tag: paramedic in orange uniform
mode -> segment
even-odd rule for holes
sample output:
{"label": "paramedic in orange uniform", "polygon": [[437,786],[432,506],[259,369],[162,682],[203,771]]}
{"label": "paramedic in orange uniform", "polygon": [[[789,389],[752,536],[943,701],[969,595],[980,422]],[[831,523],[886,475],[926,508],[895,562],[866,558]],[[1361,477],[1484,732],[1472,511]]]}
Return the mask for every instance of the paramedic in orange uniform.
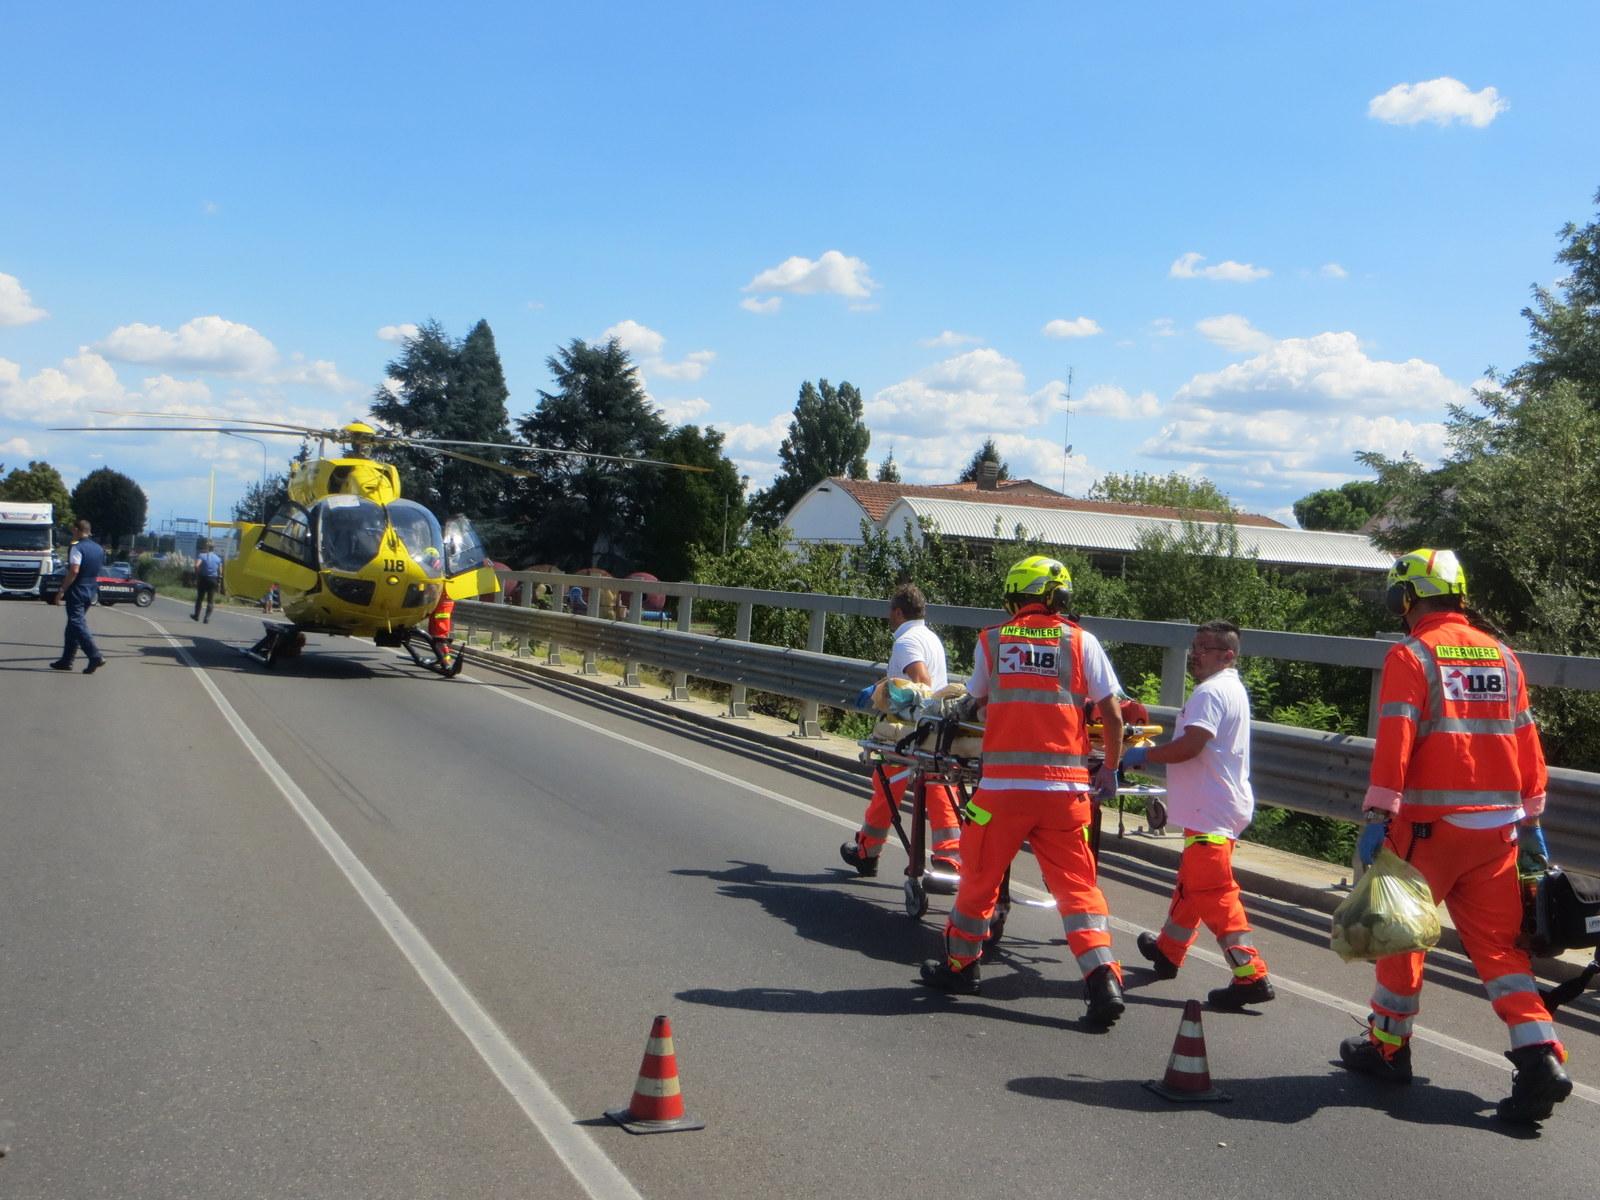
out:
{"label": "paramedic in orange uniform", "polygon": [[[1523,916],[1518,876],[1519,822],[1529,851],[1548,860],[1538,820],[1546,804],[1546,766],[1520,662],[1498,638],[1474,625],[1467,616],[1465,572],[1451,550],[1419,549],[1397,559],[1388,576],[1387,606],[1403,619],[1409,636],[1387,653],[1380,683],[1379,721],[1359,853],[1369,865],[1383,843],[1423,873],[1436,901],[1445,903],[1497,1015],[1507,1025],[1514,1071],[1511,1094],[1496,1109],[1501,1120],[1525,1125],[1545,1119],[1572,1091],[1562,1044],[1539,993],[1527,954],[1515,944]],[[1350,1070],[1402,1085],[1413,1078],[1409,1043],[1419,1011],[1425,954],[1416,952],[1378,959],[1368,1031],[1340,1044],[1341,1061]]]}
{"label": "paramedic in orange uniform", "polygon": [[[894,630],[894,640],[887,666],[887,677],[906,679],[937,691],[948,685],[946,655],[940,638],[925,624],[926,600],[920,589],[909,583],[899,588],[889,600],[889,621]],[[883,772],[873,771],[873,792],[856,838],[840,846],[840,856],[862,876],[875,876],[891,824],[892,806],[900,805],[909,782],[910,768],[903,766],[885,767]],[[924,787],[933,870],[953,876],[959,872],[960,827],[949,786],[930,783]],[[930,876],[927,890],[941,890]],[[886,794],[882,784],[886,773],[891,791]]]}
{"label": "paramedic in orange uniform", "polygon": [[[1124,1012],[1120,965],[1112,953],[1108,909],[1098,885],[1089,838],[1094,795],[1115,796],[1123,727],[1116,676],[1098,640],[1061,614],[1071,600],[1071,579],[1062,562],[1032,555],[1010,567],[1003,589],[1009,620],[980,634],[969,692],[986,708],[982,780],[966,810],[970,820],[962,832],[962,878],[945,933],[945,958],[925,961],[920,974],[927,985],[951,993],[974,994],[980,990],[980,959],[1004,875],[1026,838],[1061,914],[1068,946],[1084,979],[1089,1024],[1109,1028]],[[1092,782],[1088,769],[1089,741],[1084,702],[1096,703],[1103,727],[1105,762]]]}

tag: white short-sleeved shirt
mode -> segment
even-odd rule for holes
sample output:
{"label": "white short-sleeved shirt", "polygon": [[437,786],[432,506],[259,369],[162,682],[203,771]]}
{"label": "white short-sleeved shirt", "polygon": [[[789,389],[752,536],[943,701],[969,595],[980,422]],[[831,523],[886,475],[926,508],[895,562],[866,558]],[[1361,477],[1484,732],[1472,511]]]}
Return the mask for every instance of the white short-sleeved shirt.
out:
{"label": "white short-sleeved shirt", "polygon": [[68,558],[69,566],[81,566],[82,560],[82,551],[75,542],[70,548]]}
{"label": "white short-sleeved shirt", "polygon": [[[1120,684],[1108,657],[1095,636],[1086,630],[1081,630],[1081,639],[1086,687],[1089,701],[1096,702],[1121,693]],[[991,671],[984,639],[979,637],[974,668],[967,685],[969,693],[981,699],[988,698],[991,684]],[[1070,679],[1070,663],[1064,654],[1061,660],[1060,673],[1063,679]]]}
{"label": "white short-sleeved shirt", "polygon": [[1254,799],[1250,781],[1249,748],[1250,719],[1248,694],[1235,669],[1226,668],[1198,684],[1180,712],[1173,734],[1176,739],[1192,726],[1212,733],[1197,756],[1183,762],[1169,763],[1166,768],[1167,806],[1171,821],[1185,829],[1237,838],[1253,819]]}
{"label": "white short-sleeved shirt", "polygon": [[912,663],[922,662],[926,667],[932,687],[937,690],[947,686],[948,679],[945,649],[939,637],[920,619],[906,621],[895,630],[893,647],[888,661],[887,676],[904,678],[907,669]]}

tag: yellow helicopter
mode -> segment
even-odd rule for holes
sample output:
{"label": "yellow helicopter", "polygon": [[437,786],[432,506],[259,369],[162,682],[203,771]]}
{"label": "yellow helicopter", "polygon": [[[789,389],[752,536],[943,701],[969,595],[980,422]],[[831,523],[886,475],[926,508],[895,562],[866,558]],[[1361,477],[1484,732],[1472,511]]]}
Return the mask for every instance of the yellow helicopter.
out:
{"label": "yellow helicopter", "polygon": [[[501,589],[489,555],[467,516],[456,514],[442,523],[424,505],[402,498],[397,468],[367,456],[369,447],[410,445],[510,474],[529,476],[530,472],[446,448],[465,444],[528,453],[565,454],[702,471],[707,468],[649,460],[508,444],[414,438],[382,432],[359,420],[332,430],[245,419],[229,424],[136,426],[67,427],[62,431],[271,434],[347,444],[348,455],[297,462],[291,470],[285,503],[264,523],[212,521],[212,527],[235,529],[239,548],[225,563],[223,584],[230,595],[259,601],[276,587],[286,621],[265,621],[265,636],[243,652],[270,667],[299,653],[309,632],[372,639],[377,646],[405,648],[416,663],[449,677],[459,673],[464,659],[445,642],[419,628],[446,598],[457,600],[496,593]],[[175,418],[168,413],[107,413],[116,416]]]}

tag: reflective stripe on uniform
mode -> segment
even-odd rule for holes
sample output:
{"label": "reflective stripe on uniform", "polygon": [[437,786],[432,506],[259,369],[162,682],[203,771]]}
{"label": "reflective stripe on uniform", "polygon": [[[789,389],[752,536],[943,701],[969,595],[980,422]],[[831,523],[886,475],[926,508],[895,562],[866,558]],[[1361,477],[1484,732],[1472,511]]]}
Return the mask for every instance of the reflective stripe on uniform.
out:
{"label": "reflective stripe on uniform", "polygon": [[1183,845],[1185,849],[1197,844],[1206,844],[1223,845],[1232,840],[1225,835],[1219,834],[1193,834],[1185,836]]}
{"label": "reflective stripe on uniform", "polygon": [[861,832],[866,835],[876,839],[886,839],[890,828],[886,826],[882,827],[870,825],[864,823],[861,827]]}
{"label": "reflective stripe on uniform", "polygon": [[1070,690],[1067,686],[1052,688],[1013,686],[997,687],[992,690],[989,700],[990,705],[1016,701],[1036,703],[1057,704],[1069,707],[1081,707],[1087,698]]}
{"label": "reflective stripe on uniform", "polygon": [[1483,718],[1441,717],[1436,719],[1417,721],[1418,736],[1425,736],[1431,733],[1478,735],[1511,736],[1516,728],[1512,718]]}
{"label": "reflective stripe on uniform", "polygon": [[1101,967],[1115,962],[1115,957],[1110,946],[1095,948],[1075,956],[1076,963],[1082,975],[1086,977],[1094,971]]}
{"label": "reflective stripe on uniform", "polygon": [[1374,1012],[1370,1018],[1372,1031],[1379,1039],[1395,1044],[1412,1035],[1415,1017],[1400,1017],[1388,1016]]}
{"label": "reflective stripe on uniform", "polygon": [[1519,993],[1533,993],[1537,991],[1536,982],[1530,974],[1507,974],[1484,982],[1485,989],[1491,1002]]}
{"label": "reflective stripe on uniform", "polygon": [[1416,723],[1420,718],[1421,714],[1417,706],[1404,702],[1390,702],[1382,705],[1379,711],[1380,718],[1402,717]]}
{"label": "reflective stripe on uniform", "polygon": [[997,766],[1087,767],[1087,756],[1061,754],[1033,751],[991,751],[983,754],[983,765],[986,769]]}
{"label": "reflective stripe on uniform", "polygon": [[1408,789],[1402,793],[1403,803],[1420,805],[1445,806],[1519,807],[1523,801],[1519,791],[1482,791],[1446,789]]}
{"label": "reflective stripe on uniform", "polygon": [[981,939],[987,936],[989,925],[988,919],[980,917],[973,917],[961,912],[957,909],[952,909],[949,916],[949,922],[952,928],[974,939]]}
{"label": "reflective stripe on uniform", "polygon": [[1109,919],[1105,914],[1083,913],[1066,914],[1062,918],[1064,930],[1069,935],[1075,932],[1100,931],[1107,931],[1109,927]]}
{"label": "reflective stripe on uniform", "polygon": [[1169,919],[1163,926],[1161,933],[1171,941],[1181,944],[1187,944],[1196,934],[1199,925],[1188,927],[1179,924]]}
{"label": "reflective stripe on uniform", "polygon": [[1544,1021],[1530,1021],[1509,1026],[1510,1041],[1513,1049],[1550,1043],[1557,1043],[1558,1039],[1553,1023]]}
{"label": "reflective stripe on uniform", "polygon": [[1392,991],[1381,984],[1376,984],[1370,1000],[1372,1004],[1394,1014],[1403,1015],[1416,1015],[1420,1010],[1420,994],[1406,995]]}

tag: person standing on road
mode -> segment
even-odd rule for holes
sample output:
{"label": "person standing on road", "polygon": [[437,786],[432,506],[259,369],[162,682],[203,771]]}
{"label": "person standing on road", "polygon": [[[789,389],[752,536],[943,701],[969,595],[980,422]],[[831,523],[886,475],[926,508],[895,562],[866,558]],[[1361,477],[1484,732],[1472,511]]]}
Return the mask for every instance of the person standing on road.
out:
{"label": "person standing on road", "polygon": [[[926,599],[914,583],[900,587],[889,599],[888,619],[895,633],[886,676],[906,679],[937,692],[948,684],[947,661],[943,643],[925,623]],[[909,782],[910,768],[903,767],[888,773],[889,791],[885,792],[882,773],[874,771],[872,795],[856,838],[840,846],[840,857],[861,876],[875,876],[892,823],[891,813],[899,806]],[[960,827],[951,790],[944,784],[927,784],[925,790],[932,868],[954,876],[960,869]]]}
{"label": "person standing on road", "polygon": [[[1003,598],[1010,620],[980,633],[969,691],[986,710],[981,782],[966,810],[970,820],[963,831],[961,883],[945,931],[945,958],[925,961],[920,972],[926,985],[951,993],[974,994],[980,990],[980,960],[1004,875],[1027,839],[1063,920],[1067,943],[1085,982],[1088,1023],[1104,1028],[1114,1024],[1124,1011],[1121,966],[1112,953],[1108,906],[1097,884],[1088,823],[1097,816],[1091,796],[1114,797],[1123,738],[1118,679],[1099,641],[1063,613],[1071,598],[1071,576],[1061,561],[1032,555],[1012,565],[1006,576]],[[1092,782],[1088,768],[1090,741],[1083,705],[1094,702],[1102,722],[1105,760]]]}
{"label": "person standing on road", "polygon": [[75,540],[69,551],[67,570],[60,589],[51,599],[52,604],[65,604],[67,611],[63,653],[59,659],[48,664],[53,670],[66,671],[71,670],[77,650],[81,647],[88,659],[83,674],[93,674],[106,662],[99,651],[88,628],[86,613],[98,596],[98,578],[104,567],[105,559],[104,550],[92,538],[90,521],[80,518],[74,525]]}
{"label": "person standing on road", "polygon": [[[1529,1124],[1545,1119],[1574,1087],[1563,1066],[1567,1056],[1534,979],[1528,954],[1515,943],[1523,920],[1518,866],[1520,822],[1526,854],[1549,861],[1539,820],[1546,803],[1547,769],[1520,662],[1502,640],[1469,621],[1464,569],[1450,550],[1418,549],[1398,559],[1389,573],[1386,603],[1403,620],[1409,636],[1386,653],[1380,684],[1378,731],[1364,807],[1367,824],[1357,846],[1362,863],[1369,866],[1384,843],[1422,873],[1436,901],[1445,903],[1496,1013],[1508,1027],[1514,1071],[1511,1094],[1498,1103],[1497,1116],[1508,1123]],[[1401,1085],[1412,1080],[1410,1041],[1420,1005],[1425,953],[1415,952],[1378,959],[1368,1032],[1341,1042],[1340,1059],[1348,1069]]]}
{"label": "person standing on road", "polygon": [[1207,1001],[1214,1010],[1235,1011],[1276,998],[1264,961],[1257,950],[1231,867],[1236,840],[1253,818],[1254,799],[1250,781],[1250,715],[1248,694],[1235,667],[1240,647],[1238,626],[1216,619],[1199,626],[1188,653],[1188,670],[1197,685],[1180,712],[1171,742],[1155,747],[1137,746],[1125,748],[1120,765],[1134,770],[1146,763],[1167,765],[1167,805],[1170,818],[1183,827],[1184,845],[1168,916],[1160,934],[1141,933],[1136,941],[1141,954],[1152,963],[1158,979],[1174,979],[1203,923],[1216,938],[1234,975],[1232,984],[1210,991]]}
{"label": "person standing on road", "polygon": [[223,563],[221,557],[215,553],[210,540],[203,540],[200,544],[201,552],[196,561],[196,598],[191,620],[201,621],[202,602],[205,608],[204,621],[208,623],[214,608],[214,601],[221,584]]}

